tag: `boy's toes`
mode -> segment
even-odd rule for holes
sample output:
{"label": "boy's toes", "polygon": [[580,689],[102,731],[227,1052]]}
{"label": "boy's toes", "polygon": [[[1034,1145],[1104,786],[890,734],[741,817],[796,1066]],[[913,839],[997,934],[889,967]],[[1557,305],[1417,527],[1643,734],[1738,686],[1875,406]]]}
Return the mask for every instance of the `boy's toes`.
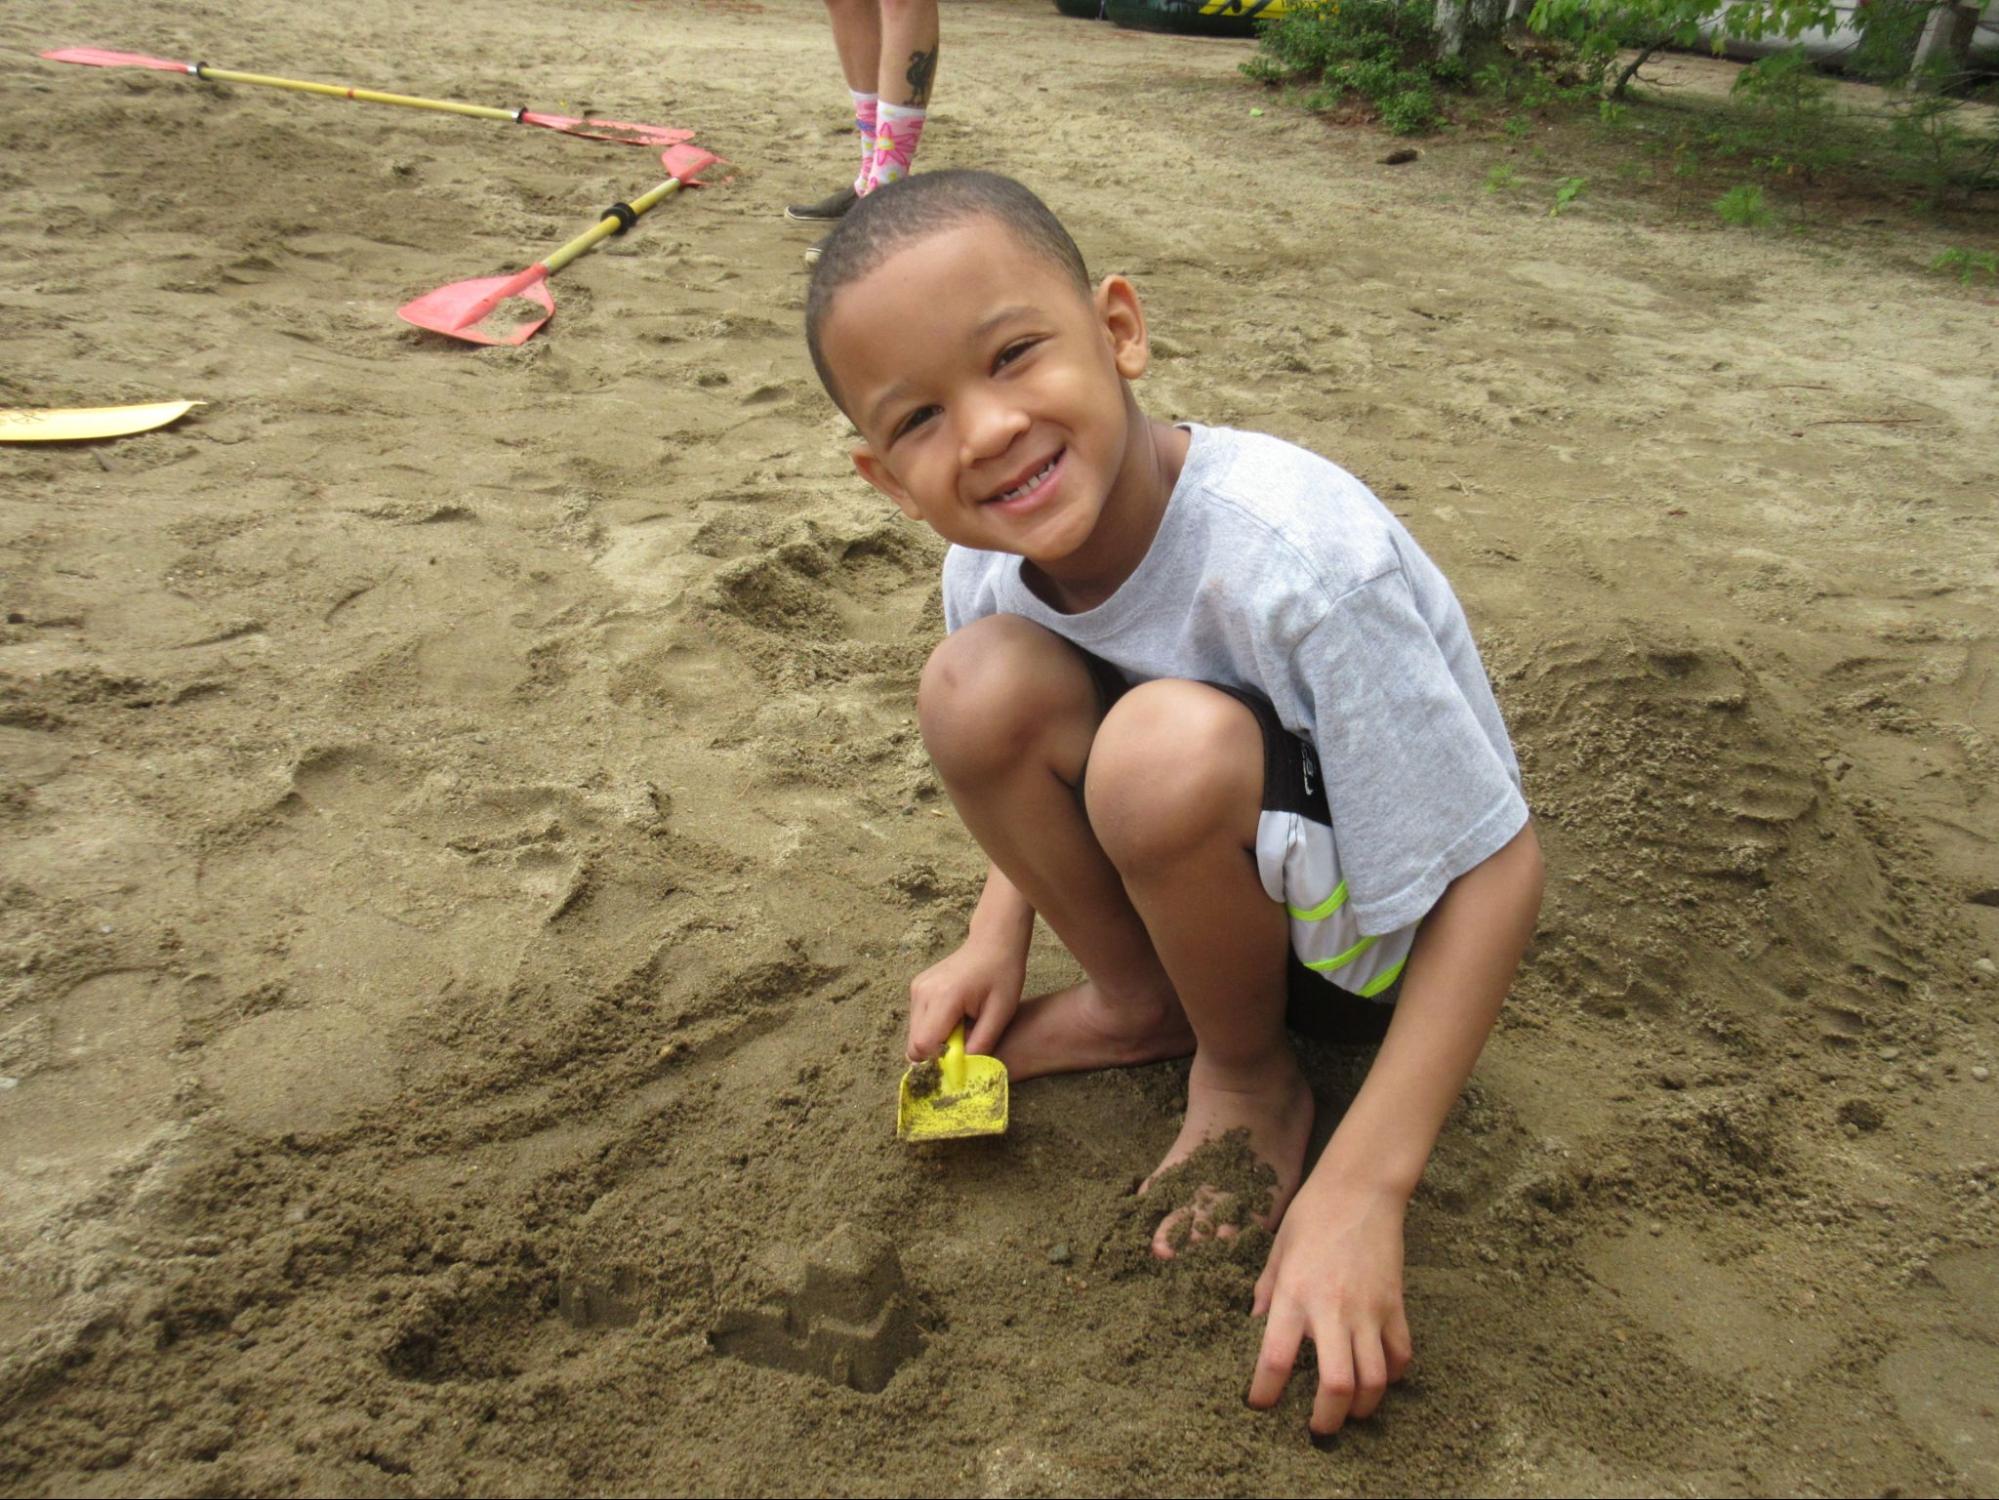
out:
{"label": "boy's toes", "polygon": [[1152,1255],[1161,1259],[1172,1259],[1182,1250],[1208,1240],[1232,1238],[1238,1233],[1241,1207],[1238,1195],[1207,1185],[1202,1185],[1189,1203],[1169,1213],[1156,1228],[1151,1244]]}

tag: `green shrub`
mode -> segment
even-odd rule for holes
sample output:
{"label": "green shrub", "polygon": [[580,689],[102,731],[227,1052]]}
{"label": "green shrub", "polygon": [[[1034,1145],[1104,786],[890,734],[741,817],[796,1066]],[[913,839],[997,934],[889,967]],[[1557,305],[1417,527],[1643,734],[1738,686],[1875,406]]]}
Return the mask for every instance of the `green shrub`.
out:
{"label": "green shrub", "polygon": [[1713,203],[1716,211],[1725,223],[1740,227],[1764,227],[1774,222],[1774,216],[1764,204],[1762,189],[1744,183],[1732,188]]}
{"label": "green shrub", "polygon": [[1246,74],[1260,81],[1316,83],[1304,101],[1309,108],[1324,111],[1360,99],[1376,110],[1385,128],[1396,134],[1414,134],[1435,128],[1443,115],[1435,93],[1439,83],[1460,83],[1468,77],[1467,67],[1458,59],[1440,61],[1435,57],[1434,0],[1305,0],[1260,30],[1260,54],[1241,66]]}
{"label": "green shrub", "polygon": [[1861,41],[1847,61],[1847,71],[1854,76],[1877,82],[1890,82],[1908,75],[1914,51],[1931,12],[1931,6],[1918,0],[1870,0],[1855,15],[1861,31]]}
{"label": "green shrub", "polygon": [[1976,251],[1961,247],[1954,247],[1941,253],[1931,264],[1931,270],[1956,273],[1962,285],[1970,286],[1981,273],[1990,280],[1999,281],[1999,254],[1991,251]]}
{"label": "green shrub", "polygon": [[1940,79],[1912,76],[1891,106],[1888,142],[1894,156],[1923,192],[1930,207],[1941,207],[1956,196],[1968,203],[1976,192],[1991,186],[1999,172],[1999,131],[1974,129],[1967,126],[1965,102],[1942,93]]}

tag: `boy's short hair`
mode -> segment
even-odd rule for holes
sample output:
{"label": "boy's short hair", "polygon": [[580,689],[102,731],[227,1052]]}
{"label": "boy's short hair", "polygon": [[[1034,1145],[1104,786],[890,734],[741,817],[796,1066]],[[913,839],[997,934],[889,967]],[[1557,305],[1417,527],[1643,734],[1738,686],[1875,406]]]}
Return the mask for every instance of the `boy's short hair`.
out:
{"label": "boy's short hair", "polygon": [[825,242],[810,281],[806,305],[806,338],[814,367],[828,394],[840,405],[841,399],[823,353],[821,334],[834,299],[842,289],[865,276],[907,244],[977,218],[992,219],[1013,234],[1019,244],[1063,269],[1087,299],[1092,286],[1082,254],[1060,221],[1034,193],[1015,180],[995,173],[965,169],[949,169],[911,175],[865,196],[851,208]]}

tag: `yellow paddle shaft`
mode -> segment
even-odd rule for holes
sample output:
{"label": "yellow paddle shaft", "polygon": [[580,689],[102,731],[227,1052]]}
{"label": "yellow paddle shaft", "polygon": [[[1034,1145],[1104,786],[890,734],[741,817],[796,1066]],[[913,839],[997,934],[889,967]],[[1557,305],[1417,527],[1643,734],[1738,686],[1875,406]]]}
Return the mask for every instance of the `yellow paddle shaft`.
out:
{"label": "yellow paddle shaft", "polygon": [[552,274],[605,238],[618,232],[682,186],[681,180],[674,178],[666,181],[626,204],[618,205],[629,211],[631,218],[627,219],[614,209],[589,230],[573,239],[539,262]]}
{"label": "yellow paddle shaft", "polygon": [[430,99],[344,86],[213,68],[200,63],[190,70],[203,80],[271,87],[359,101],[432,110],[501,121],[518,122],[519,112],[496,107]]}

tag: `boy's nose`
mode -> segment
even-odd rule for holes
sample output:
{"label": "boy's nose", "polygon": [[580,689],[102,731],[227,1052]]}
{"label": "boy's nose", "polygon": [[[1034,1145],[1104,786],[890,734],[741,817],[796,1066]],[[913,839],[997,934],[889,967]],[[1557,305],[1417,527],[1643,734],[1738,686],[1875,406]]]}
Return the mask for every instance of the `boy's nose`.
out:
{"label": "boy's nose", "polygon": [[974,463],[1003,455],[1013,442],[1030,424],[1026,416],[1017,405],[997,393],[989,393],[969,399],[962,407],[962,441],[965,462]]}

